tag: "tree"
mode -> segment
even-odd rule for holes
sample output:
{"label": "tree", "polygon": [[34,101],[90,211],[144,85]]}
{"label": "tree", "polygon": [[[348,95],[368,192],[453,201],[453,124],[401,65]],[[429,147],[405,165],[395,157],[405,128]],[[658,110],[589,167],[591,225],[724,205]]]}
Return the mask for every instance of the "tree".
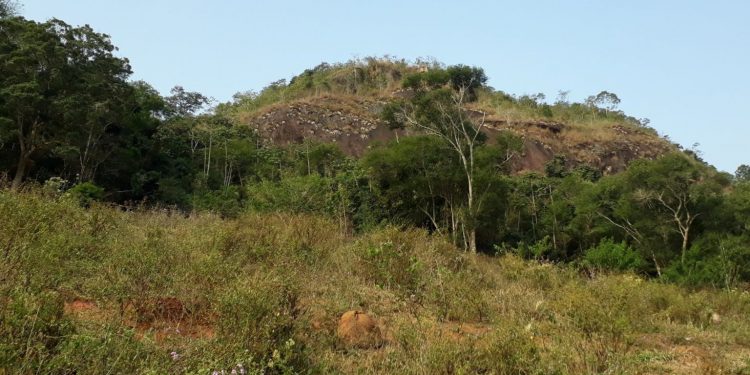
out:
{"label": "tree", "polygon": [[750,166],[745,164],[741,164],[737,169],[735,173],[735,180],[739,182],[750,182]]}
{"label": "tree", "polygon": [[175,118],[179,117],[186,118],[194,117],[211,102],[211,99],[198,92],[187,91],[180,85],[174,87],[170,90],[171,95],[165,98],[166,107],[165,110],[165,114],[167,118]]}
{"label": "tree", "polygon": [[[413,91],[414,95],[409,102],[405,102],[397,116],[391,110],[391,118],[418,131],[437,137],[447,145],[460,164],[466,188],[460,218],[461,230],[465,248],[471,252],[477,252],[476,239],[477,217],[480,211],[483,190],[478,190],[476,183],[478,170],[477,165],[477,149],[487,140],[482,131],[485,125],[483,116],[472,120],[466,107],[470,94],[486,80],[481,70],[471,69],[458,65],[453,71],[432,70],[407,77],[404,82],[405,87]],[[506,164],[516,151],[508,147],[506,154],[497,164]]]}
{"label": "tree", "polygon": [[116,49],[111,43],[107,35],[97,33],[87,26],[74,28],[55,18],[42,24],[19,18],[0,19],[0,125],[0,140],[13,141],[18,154],[12,186],[17,189],[26,176],[35,159],[53,152],[77,155],[80,163],[80,178],[89,178],[93,174],[89,171],[96,150],[102,150],[102,138],[123,113],[122,98],[128,96],[126,92],[129,88],[126,81],[131,72],[128,62],[112,55]]}
{"label": "tree", "polygon": [[[663,266],[676,258],[684,265],[691,240],[699,233],[694,233],[698,219],[709,215],[712,209],[718,206],[725,183],[720,176],[715,175],[704,166],[681,153],[672,153],[653,161],[641,160],[634,162],[628,170],[619,175],[611,176],[600,180],[589,195],[585,195],[577,205],[579,212],[597,216],[623,233],[642,249],[647,251],[659,275]],[[675,244],[679,251],[670,250]]]}
{"label": "tree", "polygon": [[606,91],[602,91],[594,96],[589,96],[586,100],[586,104],[592,107],[598,107],[603,108],[607,111],[614,111],[617,107],[621,101],[617,95],[613,93]]}
{"label": "tree", "polygon": [[464,90],[466,96],[465,100],[472,101],[476,99],[476,90],[485,85],[488,79],[483,69],[459,64],[458,65],[451,66],[446,69],[452,88],[457,91]]}
{"label": "tree", "polygon": [[10,0],[0,0],[0,19],[5,18],[9,18],[17,15],[19,7],[18,3]]}

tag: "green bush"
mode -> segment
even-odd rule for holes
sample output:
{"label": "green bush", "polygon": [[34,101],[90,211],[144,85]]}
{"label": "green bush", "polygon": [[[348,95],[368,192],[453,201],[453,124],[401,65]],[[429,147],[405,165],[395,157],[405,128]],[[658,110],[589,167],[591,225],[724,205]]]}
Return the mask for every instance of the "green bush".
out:
{"label": "green bush", "polygon": [[298,287],[288,278],[262,272],[258,275],[227,290],[220,298],[218,309],[219,314],[217,343],[230,353],[234,353],[244,351],[257,361],[272,360],[280,349],[286,348],[284,362],[289,366],[304,367],[306,360],[303,355],[303,348],[295,343],[296,328],[297,320],[301,312],[298,299]]}
{"label": "green bush", "polygon": [[750,270],[747,266],[750,262],[750,247],[746,236],[728,236],[721,238],[714,236],[706,236],[695,241],[686,254],[685,263],[674,262],[665,270],[664,275],[667,280],[687,285],[694,286],[710,285],[721,288],[732,288],[738,285],[741,281],[750,279]]}
{"label": "green bush", "polygon": [[58,354],[46,365],[51,373],[68,374],[86,374],[109,373],[115,374],[156,373],[163,372],[170,366],[168,354],[162,350],[158,350],[151,342],[140,340],[132,329],[118,325],[98,327],[96,331],[79,333],[68,336],[57,348]]}
{"label": "green bush", "polygon": [[215,212],[220,214],[225,217],[235,217],[242,211],[243,207],[241,192],[237,186],[228,186],[218,190],[201,189],[195,192],[192,197],[192,206],[194,210]]}
{"label": "green bush", "polygon": [[425,343],[426,368],[427,373],[436,374],[523,374],[531,374],[544,373],[538,349],[528,333],[515,326],[506,326],[477,339],[469,339],[465,342],[440,341],[433,343]]}
{"label": "green bush", "polygon": [[420,235],[420,231],[413,231],[401,232],[394,227],[382,233],[377,233],[358,244],[357,251],[360,262],[360,270],[365,279],[381,287],[397,291],[403,296],[414,298],[421,298],[424,288],[423,272],[425,264],[418,254],[417,247],[422,245],[415,243],[418,237],[425,238]]}
{"label": "green bush", "polygon": [[274,211],[279,211],[297,213],[312,213],[325,214],[330,212],[330,203],[333,193],[330,178],[321,177],[317,175],[284,178],[280,182],[264,181],[247,187],[247,204],[250,209],[263,212]]}
{"label": "green bush", "polygon": [[90,182],[85,182],[77,184],[67,191],[66,194],[76,200],[80,205],[84,207],[88,207],[95,201],[101,201],[104,197],[104,189]]}
{"label": "green bush", "polygon": [[641,256],[624,242],[617,243],[610,239],[603,239],[597,246],[586,251],[582,261],[583,265],[590,268],[611,270],[618,271],[636,271],[643,267],[644,262]]}

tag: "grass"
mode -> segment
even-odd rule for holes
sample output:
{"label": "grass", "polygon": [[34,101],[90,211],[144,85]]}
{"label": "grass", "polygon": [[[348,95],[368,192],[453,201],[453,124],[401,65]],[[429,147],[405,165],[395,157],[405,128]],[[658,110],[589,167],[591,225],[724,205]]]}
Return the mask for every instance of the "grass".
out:
{"label": "grass", "polygon": [[[692,291],[626,274],[609,274],[590,279],[571,268],[525,261],[511,255],[492,257],[466,255],[442,239],[420,230],[388,227],[355,236],[340,233],[338,224],[318,216],[248,213],[229,221],[210,214],[187,215],[161,210],[125,212],[101,205],[82,209],[76,203],[37,191],[13,192],[2,190],[0,194],[0,335],[0,373],[183,373],[206,374],[220,370],[254,373],[462,374],[695,373],[750,373],[750,295],[745,291],[702,290]],[[338,341],[335,335],[338,316],[350,309],[364,310],[380,322],[387,344],[375,349],[350,349]]]}

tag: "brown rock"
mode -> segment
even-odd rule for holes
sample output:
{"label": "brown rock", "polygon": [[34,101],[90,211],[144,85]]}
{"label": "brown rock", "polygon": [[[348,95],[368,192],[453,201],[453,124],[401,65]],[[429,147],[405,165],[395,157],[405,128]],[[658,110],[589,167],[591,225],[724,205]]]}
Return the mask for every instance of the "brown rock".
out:
{"label": "brown rock", "polygon": [[345,344],[350,347],[363,348],[373,348],[382,345],[383,341],[381,333],[376,321],[371,317],[365,313],[360,311],[352,310],[344,313],[340,318],[337,333],[338,338]]}

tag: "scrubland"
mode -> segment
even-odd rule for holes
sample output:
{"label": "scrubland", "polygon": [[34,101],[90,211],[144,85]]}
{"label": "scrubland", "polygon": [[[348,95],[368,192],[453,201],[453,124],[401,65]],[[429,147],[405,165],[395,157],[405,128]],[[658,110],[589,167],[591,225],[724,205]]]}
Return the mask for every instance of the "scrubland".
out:
{"label": "scrubland", "polygon": [[[421,230],[386,226],[356,235],[343,232],[336,222],[315,216],[282,214],[244,214],[231,220],[208,214],[188,215],[171,210],[122,209],[96,204],[86,209],[66,197],[50,197],[39,191],[0,191],[0,248],[0,368],[2,373],[184,373],[209,374],[215,371],[273,374],[311,373],[500,374],[647,373],[750,373],[750,294],[741,290],[694,290],[643,279],[633,274],[584,274],[572,266],[525,261],[513,255],[470,255],[454,247],[449,241]],[[383,340],[368,347],[348,347],[335,336],[339,316],[350,309],[366,312],[378,322]]]}

